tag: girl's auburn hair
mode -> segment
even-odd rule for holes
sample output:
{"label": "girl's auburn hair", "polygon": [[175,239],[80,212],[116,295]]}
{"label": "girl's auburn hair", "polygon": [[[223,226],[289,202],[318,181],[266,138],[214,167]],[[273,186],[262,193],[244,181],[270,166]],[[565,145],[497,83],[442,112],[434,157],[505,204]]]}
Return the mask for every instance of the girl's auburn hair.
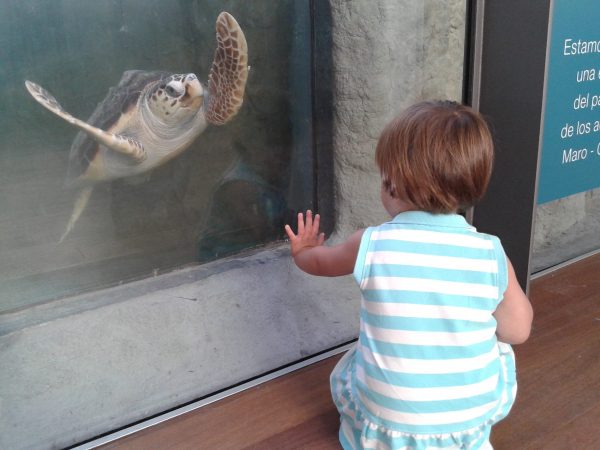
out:
{"label": "girl's auburn hair", "polygon": [[493,141],[488,127],[481,115],[470,107],[449,101],[430,101],[418,103],[408,108],[385,127],[379,139],[376,150],[376,162],[380,170],[384,186],[393,197],[398,197],[419,209],[434,213],[449,213],[470,207],[483,197],[487,188],[491,174],[493,162]]}

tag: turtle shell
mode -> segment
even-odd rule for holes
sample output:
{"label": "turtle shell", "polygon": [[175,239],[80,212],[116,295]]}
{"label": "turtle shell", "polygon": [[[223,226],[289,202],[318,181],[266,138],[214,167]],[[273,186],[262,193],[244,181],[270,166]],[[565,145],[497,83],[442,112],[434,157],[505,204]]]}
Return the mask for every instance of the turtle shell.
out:
{"label": "turtle shell", "polygon": [[[88,124],[109,132],[116,125],[123,115],[133,113],[140,95],[147,85],[156,81],[167,78],[173,74],[163,71],[130,70],[124,72],[117,86],[110,88],[107,95],[98,105],[87,121]],[[100,144],[86,133],[80,131],[76,136],[72,144],[69,157],[69,167],[65,184],[70,185],[85,172],[98,153]]]}

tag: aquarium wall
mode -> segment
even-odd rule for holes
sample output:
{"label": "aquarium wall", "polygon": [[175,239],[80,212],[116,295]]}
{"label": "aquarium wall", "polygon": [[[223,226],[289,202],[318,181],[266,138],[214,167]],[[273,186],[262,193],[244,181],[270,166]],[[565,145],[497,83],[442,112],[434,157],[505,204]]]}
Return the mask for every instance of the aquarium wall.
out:
{"label": "aquarium wall", "polygon": [[[158,274],[192,264],[201,263],[282,239],[282,228],[292,210],[311,204],[314,193],[312,170],[311,41],[308,2],[253,2],[181,1],[170,4],[159,1],[82,2],[78,1],[41,2],[41,1],[5,2],[0,6],[2,53],[0,79],[5,94],[0,109],[1,180],[0,241],[0,311],[9,311]],[[123,96],[146,87],[143,82],[120,81],[125,71],[180,73],[194,73],[206,86],[216,50],[215,21],[221,10],[229,10],[242,21],[248,47],[250,70],[241,111],[224,126],[211,125],[183,144],[187,148],[146,167],[112,150],[97,151],[98,143],[88,137],[85,142],[77,135],[80,130],[38,104],[24,87],[27,79],[48,90],[68,113],[84,121],[99,123],[101,129],[112,132],[124,117],[141,114],[142,107],[132,106],[127,112]],[[170,151],[168,141],[185,132],[185,119],[171,123],[168,138],[154,150],[148,135],[157,130],[131,126],[122,135],[147,142],[148,161],[157,153]],[[72,230],[64,236],[77,207],[81,213]],[[84,206],[77,206],[86,188],[93,189]]]}
{"label": "aquarium wall", "polygon": [[[358,331],[359,293],[351,277],[332,279],[309,277],[293,266],[282,228],[300,210],[312,208],[323,214],[330,242],[336,243],[355,229],[387,219],[379,201],[379,177],[373,160],[376,140],[382,127],[394,114],[417,100],[439,98],[462,99],[466,1],[377,0],[315,2],[296,0],[142,2],[138,1],[27,1],[0,4],[3,102],[0,106],[0,172],[2,181],[0,219],[0,448],[64,448],[201,398],[354,339]],[[241,110],[225,126],[209,125],[181,152],[151,169],[110,179],[95,179],[90,197],[71,231],[62,239],[79,199],[78,187],[65,186],[65,179],[77,150],[77,128],[35,101],[23,85],[29,79],[49,91],[68,113],[86,122],[128,69],[194,74],[205,84],[215,52],[215,19],[223,9],[234,15],[247,39],[249,72]],[[131,106],[118,108],[103,105],[107,123],[132,113]],[[77,162],[89,166],[90,152]]]}

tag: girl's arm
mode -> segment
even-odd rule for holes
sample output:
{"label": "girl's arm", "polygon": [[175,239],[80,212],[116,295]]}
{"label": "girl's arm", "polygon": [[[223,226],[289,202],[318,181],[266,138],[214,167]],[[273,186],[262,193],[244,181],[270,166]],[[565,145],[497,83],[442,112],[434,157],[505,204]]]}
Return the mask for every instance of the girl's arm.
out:
{"label": "girl's arm", "polygon": [[533,315],[533,309],[527,297],[521,288],[517,280],[512,264],[507,257],[508,275],[508,286],[504,294],[504,298],[500,303],[494,314],[497,321],[497,328],[496,335],[500,341],[510,344],[520,344],[526,341],[530,334]]}
{"label": "girl's arm", "polygon": [[320,217],[317,213],[313,218],[312,212],[308,209],[305,222],[302,212],[298,214],[298,231],[295,235],[288,224],[284,228],[290,240],[292,255],[297,266],[302,270],[312,275],[327,276],[338,276],[351,274],[353,271],[362,235],[364,230],[360,230],[354,233],[348,240],[341,244],[333,247],[324,247],[324,233],[319,232]]}

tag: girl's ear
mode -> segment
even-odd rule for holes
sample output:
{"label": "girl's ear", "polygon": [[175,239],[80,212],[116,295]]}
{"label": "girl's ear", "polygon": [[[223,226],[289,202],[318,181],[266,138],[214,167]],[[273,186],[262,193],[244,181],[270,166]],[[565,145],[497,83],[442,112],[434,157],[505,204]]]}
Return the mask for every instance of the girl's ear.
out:
{"label": "girl's ear", "polygon": [[382,178],[382,185],[385,190],[392,198],[396,198],[396,191],[395,186],[390,180],[386,178]]}

